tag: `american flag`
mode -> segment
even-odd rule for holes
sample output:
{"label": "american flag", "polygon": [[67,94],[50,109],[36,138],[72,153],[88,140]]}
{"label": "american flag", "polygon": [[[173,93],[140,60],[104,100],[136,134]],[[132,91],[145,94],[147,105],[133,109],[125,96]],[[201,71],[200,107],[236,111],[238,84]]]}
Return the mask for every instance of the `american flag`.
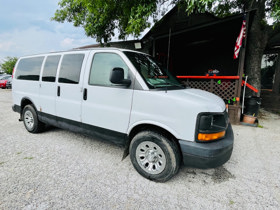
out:
{"label": "american flag", "polygon": [[244,37],[245,39],[246,33],[246,21],[244,18],[242,25],[240,33],[238,37],[237,38],[234,51],[234,59],[237,59],[238,57],[239,52],[242,45],[242,41]]}

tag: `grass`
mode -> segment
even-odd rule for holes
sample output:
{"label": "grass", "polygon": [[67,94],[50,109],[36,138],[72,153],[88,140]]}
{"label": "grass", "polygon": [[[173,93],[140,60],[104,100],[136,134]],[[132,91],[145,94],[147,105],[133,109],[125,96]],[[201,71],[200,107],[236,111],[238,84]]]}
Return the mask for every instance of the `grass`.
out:
{"label": "grass", "polygon": [[26,157],[23,159],[27,159],[30,160],[34,158],[35,157]]}
{"label": "grass", "polygon": [[17,155],[21,154],[23,152],[17,152]]}
{"label": "grass", "polygon": [[4,164],[6,162],[0,162],[0,166]]}
{"label": "grass", "polygon": [[231,200],[229,202],[230,205],[233,205],[235,202]]}
{"label": "grass", "polygon": [[262,125],[258,124],[258,128],[264,128]]}

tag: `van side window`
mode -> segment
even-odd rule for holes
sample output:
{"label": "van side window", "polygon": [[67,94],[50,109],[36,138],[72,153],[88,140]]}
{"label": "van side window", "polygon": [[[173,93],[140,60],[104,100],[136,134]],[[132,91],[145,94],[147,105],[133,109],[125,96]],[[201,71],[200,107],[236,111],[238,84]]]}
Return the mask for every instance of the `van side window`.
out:
{"label": "van side window", "polygon": [[16,79],[23,80],[30,80],[39,81],[39,78],[42,65],[44,59],[44,55],[39,57],[25,58],[20,60],[18,64],[15,76]]}
{"label": "van side window", "polygon": [[51,82],[55,82],[56,74],[59,62],[61,55],[56,55],[52,56],[48,56],[45,63],[43,71],[42,81]]}
{"label": "van side window", "polygon": [[120,56],[114,53],[96,53],[93,59],[90,73],[89,84],[92,85],[113,86],[114,84],[110,82],[110,74],[113,68],[119,67],[124,69],[124,76],[126,80],[128,77],[128,68],[127,66]]}
{"label": "van side window", "polygon": [[57,80],[61,83],[65,83],[78,84],[79,82],[81,69],[84,57],[84,54],[67,54],[63,56],[59,74],[59,80]]}

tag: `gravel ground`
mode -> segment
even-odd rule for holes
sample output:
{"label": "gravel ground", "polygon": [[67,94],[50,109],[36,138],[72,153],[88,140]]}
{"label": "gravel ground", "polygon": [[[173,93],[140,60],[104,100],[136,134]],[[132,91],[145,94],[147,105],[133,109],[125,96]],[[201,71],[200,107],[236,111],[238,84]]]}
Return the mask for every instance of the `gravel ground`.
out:
{"label": "gravel ground", "polygon": [[128,157],[121,162],[123,150],[119,147],[77,134],[52,127],[42,134],[31,134],[26,131],[22,122],[18,122],[19,115],[11,110],[12,101],[11,96],[11,90],[0,90],[0,114],[2,121],[0,125],[0,209],[149,209],[280,209],[280,139],[279,135],[280,123],[279,116],[263,111],[260,123],[264,128],[257,128],[238,125],[233,126],[235,137],[234,151],[230,160],[220,168],[204,170],[183,167],[175,177],[166,183],[155,183],[141,177],[134,169]]}

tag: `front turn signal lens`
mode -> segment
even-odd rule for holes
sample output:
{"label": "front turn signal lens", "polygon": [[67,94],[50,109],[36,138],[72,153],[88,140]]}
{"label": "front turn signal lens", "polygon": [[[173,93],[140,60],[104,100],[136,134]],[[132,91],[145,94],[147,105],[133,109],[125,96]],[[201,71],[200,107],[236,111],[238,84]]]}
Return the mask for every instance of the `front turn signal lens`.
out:
{"label": "front turn signal lens", "polygon": [[198,140],[203,141],[209,141],[219,139],[225,136],[225,131],[222,131],[222,132],[207,134],[203,133],[199,133],[198,136]]}

